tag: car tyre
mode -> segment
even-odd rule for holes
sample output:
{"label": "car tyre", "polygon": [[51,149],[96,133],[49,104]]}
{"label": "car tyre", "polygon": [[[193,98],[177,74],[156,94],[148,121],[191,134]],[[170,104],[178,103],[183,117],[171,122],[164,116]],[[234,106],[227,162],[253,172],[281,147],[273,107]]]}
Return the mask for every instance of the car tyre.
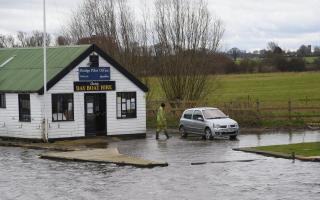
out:
{"label": "car tyre", "polygon": [[187,134],[188,135],[185,130],[183,126],[180,126],[179,131],[181,138],[187,138]]}
{"label": "car tyre", "polygon": [[205,131],[204,139],[205,138],[207,140],[213,140],[212,130],[211,132],[210,128],[206,128]]}
{"label": "car tyre", "polygon": [[232,140],[236,140],[237,139],[237,135],[233,135],[228,137],[230,138],[228,139]]}

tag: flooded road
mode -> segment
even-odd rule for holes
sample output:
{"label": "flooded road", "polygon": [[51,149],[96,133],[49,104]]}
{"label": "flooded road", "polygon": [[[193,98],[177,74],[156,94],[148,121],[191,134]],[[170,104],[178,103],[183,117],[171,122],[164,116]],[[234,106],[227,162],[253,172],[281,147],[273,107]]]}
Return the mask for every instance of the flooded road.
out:
{"label": "flooded road", "polygon": [[[0,147],[0,200],[15,199],[27,200],[42,199],[123,199],[127,200],[138,199],[194,199],[199,200],[206,199],[242,199],[246,200],[260,199],[269,200],[278,199],[299,200],[303,199],[318,200],[320,195],[320,163],[305,162],[288,160],[277,158],[271,158],[232,150],[232,148],[264,145],[293,143],[315,141],[320,141],[320,132],[295,132],[293,133],[279,133],[240,135],[238,141],[221,140],[203,141],[196,137],[182,140],[175,136],[168,140],[154,141],[154,135],[149,134],[146,139],[122,141],[109,145],[118,148],[121,153],[137,156],[154,160],[163,160],[169,162],[169,167],[148,169],[129,167],[119,167],[114,165],[106,164],[62,162],[38,159],[37,155],[44,151],[17,148]],[[252,162],[234,162],[197,165],[191,165],[192,162],[229,161],[242,159],[256,159]]]}

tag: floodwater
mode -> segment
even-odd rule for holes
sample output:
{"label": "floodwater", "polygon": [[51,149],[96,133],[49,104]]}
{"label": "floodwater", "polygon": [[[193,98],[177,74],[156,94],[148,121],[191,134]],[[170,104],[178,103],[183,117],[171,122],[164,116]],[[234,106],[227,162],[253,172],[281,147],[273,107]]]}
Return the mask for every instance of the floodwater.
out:
{"label": "floodwater", "polygon": [[[265,157],[259,155],[235,151],[231,148],[263,145],[295,143],[313,141],[320,141],[320,132],[314,131],[312,132],[274,133],[241,135],[238,141],[232,141],[220,139],[212,141],[203,141],[196,137],[181,140],[175,135],[167,141],[163,139],[159,141],[154,140],[154,135],[150,134],[146,139],[123,141],[108,145],[119,147],[119,152],[155,160],[163,160],[169,163],[169,167],[147,169],[137,168],[128,166],[120,167],[110,164],[102,164],[54,161],[40,159],[36,156],[43,151],[9,147],[0,147],[0,200],[15,199],[28,200],[43,199],[66,200],[73,199],[77,200],[86,199],[122,199],[126,200],[143,199],[158,200],[191,199],[200,200],[204,199],[231,200],[254,200],[258,199],[269,200],[279,199],[298,200],[320,199],[320,163],[295,161],[278,158]],[[194,162],[233,161],[233,160],[254,159],[254,162],[239,162],[215,163],[200,165],[190,165]]]}

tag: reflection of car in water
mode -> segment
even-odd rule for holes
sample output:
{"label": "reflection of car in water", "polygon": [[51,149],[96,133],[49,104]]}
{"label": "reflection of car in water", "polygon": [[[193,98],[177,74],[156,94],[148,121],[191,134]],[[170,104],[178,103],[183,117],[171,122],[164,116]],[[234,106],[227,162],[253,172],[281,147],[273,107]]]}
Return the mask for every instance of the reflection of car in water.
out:
{"label": "reflection of car in water", "polygon": [[237,122],[226,115],[220,110],[216,108],[206,107],[201,108],[194,108],[185,110],[182,115],[180,121],[179,127],[179,131],[182,137],[186,137],[189,133],[202,135],[206,139],[212,139],[216,136],[227,136],[231,139],[235,139],[239,133],[239,126]]}

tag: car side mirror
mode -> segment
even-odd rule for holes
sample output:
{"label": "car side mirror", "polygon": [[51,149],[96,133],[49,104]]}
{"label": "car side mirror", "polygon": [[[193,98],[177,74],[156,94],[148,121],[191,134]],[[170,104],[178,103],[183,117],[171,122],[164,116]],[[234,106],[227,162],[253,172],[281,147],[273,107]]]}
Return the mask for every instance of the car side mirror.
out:
{"label": "car side mirror", "polygon": [[201,117],[198,117],[197,120],[199,121],[203,121],[205,120]]}

